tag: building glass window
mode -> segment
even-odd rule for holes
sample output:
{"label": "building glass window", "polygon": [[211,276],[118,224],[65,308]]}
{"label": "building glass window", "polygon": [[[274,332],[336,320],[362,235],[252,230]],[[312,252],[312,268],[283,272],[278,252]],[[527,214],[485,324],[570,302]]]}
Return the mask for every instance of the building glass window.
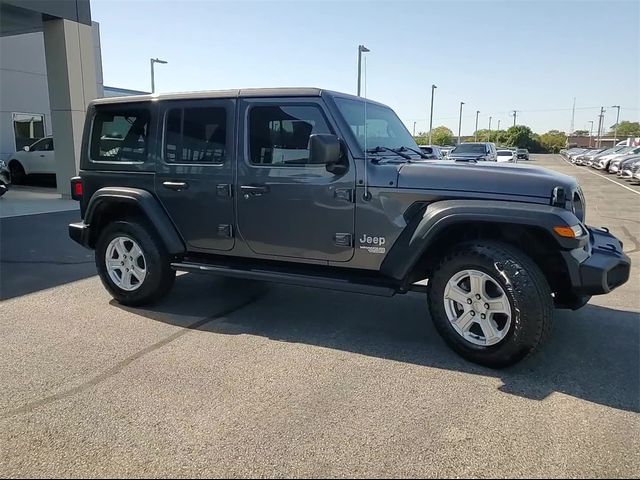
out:
{"label": "building glass window", "polygon": [[40,114],[35,114],[13,113],[13,121],[15,140],[16,151],[20,151],[26,146],[30,146],[45,136],[44,119],[44,115]]}

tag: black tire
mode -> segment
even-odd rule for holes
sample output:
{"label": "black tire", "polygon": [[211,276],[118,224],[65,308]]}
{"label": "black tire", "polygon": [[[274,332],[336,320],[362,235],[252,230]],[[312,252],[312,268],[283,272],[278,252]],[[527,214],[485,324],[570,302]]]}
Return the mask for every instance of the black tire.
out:
{"label": "black tire", "polygon": [[[553,301],[548,283],[542,272],[530,258],[512,246],[492,241],[478,241],[473,243],[465,243],[455,247],[440,263],[429,280],[428,301],[431,316],[436,328],[447,344],[463,357],[472,362],[492,368],[502,368],[515,364],[541,347],[550,335],[553,319]],[[490,346],[477,345],[469,341],[456,331],[446,315],[444,296],[446,286],[449,280],[459,272],[468,269],[478,270],[489,275],[504,291],[510,303],[512,315],[510,329],[500,342]]]}
{"label": "black tire", "polygon": [[19,185],[23,183],[25,179],[25,170],[18,160],[13,159],[9,163],[9,167],[11,178],[11,182],[15,185]]}
{"label": "black tire", "polygon": [[[114,221],[103,229],[96,244],[95,255],[96,266],[102,282],[106,288],[119,303],[130,306],[149,305],[155,303],[166,296],[174,284],[176,273],[170,266],[170,257],[161,241],[152,229],[147,227],[144,223],[132,220]],[[106,266],[106,251],[111,241],[120,236],[125,236],[134,240],[139,246],[143,253],[146,266],[146,276],[138,288],[132,291],[128,291],[121,288],[111,279]]]}

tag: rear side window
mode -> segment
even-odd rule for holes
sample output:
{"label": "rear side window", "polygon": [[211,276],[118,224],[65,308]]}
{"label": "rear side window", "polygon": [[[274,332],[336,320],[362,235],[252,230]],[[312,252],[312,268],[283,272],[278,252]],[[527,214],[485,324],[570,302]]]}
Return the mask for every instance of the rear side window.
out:
{"label": "rear side window", "polygon": [[209,163],[220,164],[224,162],[226,150],[226,120],[227,116],[226,109],[222,107],[200,107],[196,108],[175,108],[168,110],[166,120],[166,131],[164,151],[164,160],[169,163]]}
{"label": "rear side window", "polygon": [[150,111],[145,108],[120,108],[98,109],[94,118],[91,138],[90,157],[92,161],[125,162],[143,162],[147,160],[149,139]]}
{"label": "rear side window", "polygon": [[332,133],[319,107],[312,105],[282,105],[278,106],[258,106],[251,108],[249,116],[249,135],[251,163],[257,165],[288,166],[305,166],[309,161],[308,141],[311,134],[328,134]]}

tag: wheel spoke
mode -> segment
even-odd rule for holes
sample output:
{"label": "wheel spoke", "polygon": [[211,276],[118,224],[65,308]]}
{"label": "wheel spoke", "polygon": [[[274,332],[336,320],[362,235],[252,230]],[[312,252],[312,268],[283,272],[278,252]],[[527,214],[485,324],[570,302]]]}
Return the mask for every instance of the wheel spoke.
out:
{"label": "wheel spoke", "polygon": [[125,289],[130,289],[132,286],[131,278],[132,276],[132,272],[130,271],[123,271],[122,274],[122,287]]}
{"label": "wheel spoke", "polygon": [[116,259],[114,259],[110,258],[106,260],[106,264],[108,268],[115,269],[121,269],[122,267],[120,258]]}
{"label": "wheel spoke", "polygon": [[125,242],[125,238],[121,237],[118,240],[118,242],[116,244],[119,249],[120,252],[123,256],[128,254],[130,252],[129,251],[126,247]]}
{"label": "wheel spoke", "polygon": [[464,291],[457,285],[448,284],[444,296],[445,298],[456,302],[462,305],[466,305],[469,297],[468,293]]}
{"label": "wheel spoke", "polygon": [[492,319],[488,317],[478,322],[482,330],[485,337],[485,342],[490,344],[494,338],[499,338],[499,332],[495,323]]}
{"label": "wheel spoke", "polygon": [[142,251],[139,246],[135,243],[132,246],[131,251],[130,249],[129,254],[133,257],[134,261],[138,259],[139,257],[143,255],[142,252]]}
{"label": "wheel spoke", "polygon": [[510,305],[508,299],[505,294],[500,297],[492,299],[489,299],[487,302],[489,306],[489,313],[510,314]]}
{"label": "wheel spoke", "polygon": [[471,311],[466,311],[456,320],[455,325],[464,333],[468,332],[468,331],[475,322],[475,316],[472,316]]}
{"label": "wheel spoke", "polygon": [[485,296],[484,291],[484,284],[485,280],[480,272],[473,273],[469,271],[470,284],[471,294],[474,295],[480,294],[482,298]]}

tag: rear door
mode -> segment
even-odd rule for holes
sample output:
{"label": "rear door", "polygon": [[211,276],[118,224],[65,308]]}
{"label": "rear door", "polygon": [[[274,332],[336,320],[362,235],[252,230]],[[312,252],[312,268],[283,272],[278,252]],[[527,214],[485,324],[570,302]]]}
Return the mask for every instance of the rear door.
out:
{"label": "rear door", "polygon": [[233,248],[235,234],[233,192],[234,160],[235,156],[233,139],[234,133],[233,118],[236,99],[208,99],[204,100],[162,102],[160,106],[161,142],[156,168],[155,191],[186,243],[188,251],[225,251]]}
{"label": "rear door", "polygon": [[242,151],[238,157],[237,203],[240,234],[253,252],[263,255],[333,261],[347,261],[352,258],[354,251],[353,235],[355,220],[355,172],[352,164],[346,173],[337,174],[329,172],[324,165],[309,165],[308,141],[311,134],[336,134],[336,129],[319,98],[312,97],[307,99],[243,99],[240,110],[243,120]]}

